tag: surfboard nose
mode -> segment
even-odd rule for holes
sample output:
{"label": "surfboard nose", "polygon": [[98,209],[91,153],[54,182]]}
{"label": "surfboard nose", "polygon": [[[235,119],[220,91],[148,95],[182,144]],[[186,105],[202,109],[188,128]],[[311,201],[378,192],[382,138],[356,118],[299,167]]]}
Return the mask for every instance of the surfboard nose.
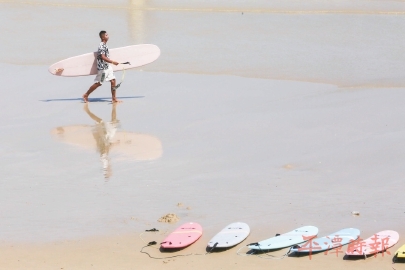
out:
{"label": "surfboard nose", "polygon": [[58,76],[62,76],[63,74],[64,68],[58,65],[54,64],[55,65],[51,65],[48,69],[49,72],[54,75]]}

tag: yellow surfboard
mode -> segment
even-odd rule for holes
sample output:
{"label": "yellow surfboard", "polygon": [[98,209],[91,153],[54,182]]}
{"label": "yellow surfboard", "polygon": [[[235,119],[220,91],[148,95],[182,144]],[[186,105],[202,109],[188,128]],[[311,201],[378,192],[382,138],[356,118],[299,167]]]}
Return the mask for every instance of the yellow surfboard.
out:
{"label": "yellow surfboard", "polygon": [[397,250],[395,254],[397,258],[405,258],[405,245],[402,246]]}

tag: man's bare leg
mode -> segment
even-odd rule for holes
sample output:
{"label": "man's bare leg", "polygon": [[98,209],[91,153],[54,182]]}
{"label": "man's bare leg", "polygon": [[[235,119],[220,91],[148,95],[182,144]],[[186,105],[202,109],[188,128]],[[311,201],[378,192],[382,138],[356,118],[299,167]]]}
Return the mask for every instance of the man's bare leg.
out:
{"label": "man's bare leg", "polygon": [[95,121],[100,124],[102,121],[102,119],[98,117],[91,112],[88,107],[88,103],[87,102],[84,106],[84,109],[87,114]]}
{"label": "man's bare leg", "polygon": [[112,106],[111,118],[111,122],[115,123],[116,121],[117,123],[116,113],[116,109],[117,103],[113,103]]}
{"label": "man's bare leg", "polygon": [[88,98],[90,94],[100,86],[102,85],[99,83],[94,83],[84,95],[82,96],[85,103],[86,103],[88,102]]}
{"label": "man's bare leg", "polygon": [[111,87],[112,99],[112,103],[119,103],[123,101],[121,101],[116,99],[116,92],[115,88],[116,84],[116,80],[114,79],[110,81],[111,83]]}

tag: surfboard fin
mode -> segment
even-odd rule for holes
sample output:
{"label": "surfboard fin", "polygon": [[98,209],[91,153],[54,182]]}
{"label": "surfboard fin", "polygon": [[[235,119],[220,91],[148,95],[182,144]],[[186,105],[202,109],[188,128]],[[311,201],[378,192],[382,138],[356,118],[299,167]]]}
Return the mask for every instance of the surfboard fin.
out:
{"label": "surfboard fin", "polygon": [[155,228],[151,228],[153,229],[145,230],[147,232],[155,232],[160,231]]}
{"label": "surfboard fin", "polygon": [[208,254],[212,252],[216,247],[218,244],[218,242],[216,242],[209,251],[208,250],[206,254]]}

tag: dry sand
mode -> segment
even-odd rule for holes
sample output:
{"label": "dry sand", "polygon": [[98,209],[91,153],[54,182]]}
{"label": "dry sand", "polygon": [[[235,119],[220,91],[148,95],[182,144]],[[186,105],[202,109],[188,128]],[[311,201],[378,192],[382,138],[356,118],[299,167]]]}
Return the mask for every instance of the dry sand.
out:
{"label": "dry sand", "polygon": [[[287,250],[276,251],[260,257],[254,255],[246,256],[237,256],[238,247],[205,255],[205,245],[208,241],[209,237],[203,237],[197,243],[182,251],[162,253],[154,247],[148,247],[143,249],[153,257],[162,258],[177,255],[185,255],[187,256],[163,259],[150,259],[147,254],[139,253],[144,244],[137,234],[125,234],[119,236],[87,238],[79,240],[61,241],[37,245],[21,244],[10,244],[0,248],[1,256],[8,259],[2,260],[2,269],[115,269],[240,269],[329,269],[334,270],[343,269],[360,269],[381,270],[404,269],[405,265],[397,263],[392,265],[391,258],[388,254],[380,254],[376,257],[370,257],[366,260],[343,260],[343,254],[318,254],[311,257],[305,256],[299,257],[287,257],[280,259]],[[162,241],[164,236],[156,233],[148,235],[143,235],[144,241]],[[242,249],[241,254],[246,255]],[[244,244],[250,243],[245,240]]]}
{"label": "dry sand", "polygon": [[[156,261],[138,252],[144,243],[137,237],[142,231],[155,227],[166,233],[184,222],[191,221],[201,223],[205,234],[196,244],[175,254],[203,253],[208,240],[228,223],[242,221],[251,225],[252,233],[244,243],[255,242],[303,225],[318,225],[320,237],[346,227],[360,228],[363,239],[378,231],[392,229],[405,236],[405,211],[403,207],[403,183],[405,151],[404,136],[405,65],[404,8],[402,1],[271,1],[241,2],[137,1],[43,1],[0,1],[0,28],[5,37],[0,45],[0,73],[4,81],[3,96],[0,102],[0,163],[0,269],[186,269],[273,268],[282,269],[405,269],[405,264],[391,264],[391,256],[352,261],[331,255],[275,260],[237,256],[235,248],[206,256],[198,255]],[[114,107],[110,105],[108,87],[104,86],[93,94],[89,106],[84,108],[80,97],[93,81],[91,77],[63,78],[47,74],[47,66],[61,59],[94,50],[102,27],[111,33],[110,48],[137,43],[155,43],[162,49],[162,55],[155,63],[128,72],[117,96],[125,102]],[[102,144],[106,128],[96,119],[119,124],[111,145]],[[168,213],[175,213],[181,220],[173,225],[156,221]],[[146,241],[164,239],[162,234],[145,234]],[[158,256],[166,255],[150,247],[151,254]],[[405,243],[403,237],[391,251]],[[122,142],[130,142],[132,147],[123,147]],[[278,257],[287,250],[274,252]]]}

